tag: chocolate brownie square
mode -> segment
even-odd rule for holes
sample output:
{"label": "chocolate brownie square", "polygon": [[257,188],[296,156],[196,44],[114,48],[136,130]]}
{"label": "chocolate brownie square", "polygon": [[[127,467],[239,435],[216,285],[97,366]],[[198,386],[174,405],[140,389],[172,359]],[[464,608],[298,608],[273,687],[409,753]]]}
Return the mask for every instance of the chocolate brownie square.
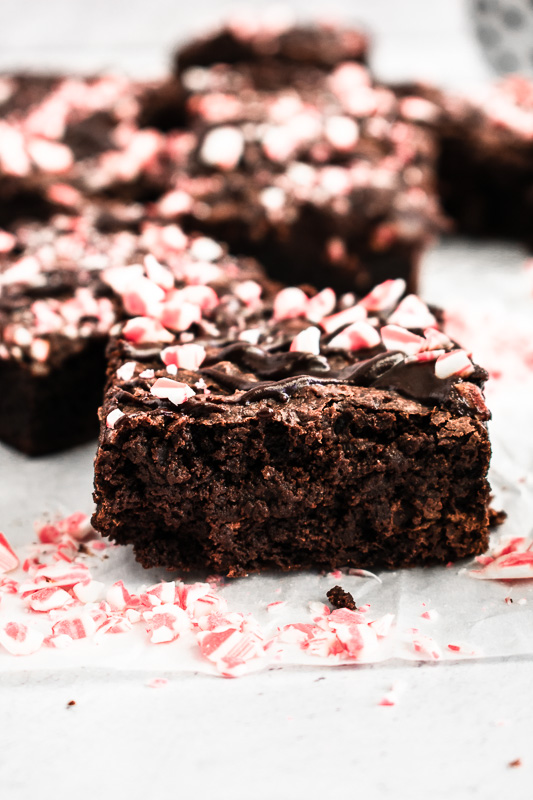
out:
{"label": "chocolate brownie square", "polygon": [[175,136],[169,140],[158,131],[151,129],[139,130],[139,120],[143,113],[143,102],[152,85],[132,82],[115,76],[102,76],[91,78],[12,76],[0,77],[0,106],[2,113],[0,124],[0,226],[6,228],[22,220],[46,219],[58,211],[70,211],[79,200],[79,194],[123,198],[129,200],[153,200],[166,189],[167,166],[170,161],[169,148],[175,163]]}
{"label": "chocolate brownie square", "polygon": [[[155,253],[166,261],[183,282],[200,280],[202,274],[211,277],[221,269],[208,262],[201,262],[202,244],[196,244],[190,256],[185,255],[188,238],[176,225],[141,224],[139,209],[111,204],[96,206],[86,203],[80,216],[57,215],[47,224],[35,223],[19,226],[11,233],[0,231],[0,400],[0,439],[28,454],[38,455],[70,447],[96,436],[98,431],[97,410],[101,402],[105,378],[105,350],[110,331],[117,321],[133,315],[163,291],[156,287],[148,297],[127,294],[125,300],[116,291],[116,275],[122,276],[120,287],[140,276],[147,253]],[[221,246],[204,244],[203,258],[214,251],[218,260],[225,263]],[[147,262],[153,274],[159,268],[152,254]],[[194,313],[196,306],[190,304],[185,308]]]}
{"label": "chocolate brownie square", "polygon": [[317,294],[294,287],[275,293],[248,283],[224,288],[203,315],[203,330],[156,340],[151,334],[151,319],[126,324],[109,344],[109,379],[101,414],[101,434],[95,468],[95,528],[119,543],[133,545],[137,558],[144,566],[208,570],[234,576],[267,568],[394,567],[447,561],[484,551],[488,540],[488,471],[490,448],[482,387],[487,374],[439,330],[435,314],[413,294],[400,299],[406,285],[402,280],[385,282],[357,303],[353,295],[338,297],[328,288]]}
{"label": "chocolate brownie square", "polygon": [[414,84],[396,88],[404,97],[403,105],[406,112],[433,131],[439,149],[437,165],[438,188],[444,210],[454,221],[458,231],[467,235],[516,239],[533,246],[530,221],[533,209],[533,83],[525,77],[512,76],[491,87],[484,99],[475,101],[422,84]]}
{"label": "chocolate brownie square", "polygon": [[366,64],[369,47],[368,36],[360,30],[330,24],[294,25],[288,20],[278,20],[276,24],[269,24],[268,20],[251,20],[236,16],[220,29],[196,39],[179,49],[175,58],[175,75],[180,76],[190,68],[222,64],[242,66],[246,65],[258,86],[271,89],[287,86],[298,72],[312,68],[329,71],[341,62],[352,61]]}
{"label": "chocolate brownie square", "polygon": [[247,71],[223,65],[186,71],[182,77],[188,92],[187,111],[190,121],[190,151],[186,167],[179,167],[171,181],[173,186],[154,207],[156,214],[180,220],[187,230],[201,230],[229,244],[231,250],[257,256],[275,278],[292,283],[307,282],[319,287],[332,286],[335,290],[364,292],[389,277],[405,278],[411,291],[416,289],[419,256],[443,224],[435,188],[436,144],[432,132],[402,115],[402,98],[386,87],[374,82],[364,66],[354,63],[343,63],[329,73],[302,72],[292,86],[272,91],[257,89]]}

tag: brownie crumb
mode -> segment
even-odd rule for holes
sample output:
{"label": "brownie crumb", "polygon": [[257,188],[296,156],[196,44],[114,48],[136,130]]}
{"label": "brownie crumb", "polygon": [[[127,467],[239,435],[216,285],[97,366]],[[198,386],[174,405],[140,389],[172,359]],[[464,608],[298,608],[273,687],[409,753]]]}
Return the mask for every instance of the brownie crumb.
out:
{"label": "brownie crumb", "polygon": [[497,510],[491,507],[489,509],[489,527],[495,527],[500,525],[504,523],[507,518],[507,513],[503,510]]}
{"label": "brownie crumb", "polygon": [[516,768],[522,766],[522,762],[520,758],[518,758],[510,762],[509,763],[509,767],[514,768]]}
{"label": "brownie crumb", "polygon": [[352,611],[356,611],[357,609],[354,599],[351,593],[345,591],[339,586],[337,585],[328,591],[326,596],[331,604],[336,608],[345,608]]}
{"label": "brownie crumb", "polygon": [[76,705],[76,701],[72,700],[70,700],[67,704],[67,708],[70,707],[72,707]]}

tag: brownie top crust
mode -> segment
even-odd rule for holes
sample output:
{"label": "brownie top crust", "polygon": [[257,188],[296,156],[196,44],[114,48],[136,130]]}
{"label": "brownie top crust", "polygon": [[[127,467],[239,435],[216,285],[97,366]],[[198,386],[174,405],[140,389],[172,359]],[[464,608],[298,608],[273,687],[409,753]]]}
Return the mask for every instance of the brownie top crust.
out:
{"label": "brownie top crust", "polygon": [[219,63],[232,64],[247,64],[256,69],[257,76],[267,75],[268,65],[274,62],[277,67],[318,67],[325,70],[330,69],[340,62],[349,60],[365,62],[368,54],[369,43],[367,35],[359,30],[325,23],[314,25],[295,25],[288,17],[274,19],[271,15],[257,14],[253,16],[236,16],[215,32],[200,37],[181,48],[175,56],[175,73],[180,74],[191,66],[202,66]]}
{"label": "brownie top crust", "polygon": [[[186,330],[198,316],[205,297],[215,295],[210,284],[231,286],[236,276],[267,282],[260,268],[250,259],[233,260],[227,257],[224,247],[205,237],[189,237],[177,226],[142,222],[139,208],[111,203],[103,206],[86,205],[79,216],[56,215],[48,225],[36,223],[18,226],[13,234],[0,230],[0,359],[19,361],[38,373],[43,374],[72,354],[80,351],[90,339],[106,340],[114,324],[125,317],[151,313],[155,330],[161,324],[155,320],[159,314],[172,331]],[[165,328],[165,335],[171,340],[172,334]],[[164,268],[157,259],[165,260]]]}
{"label": "brownie top crust", "polygon": [[404,296],[405,284],[402,280],[388,280],[359,301],[352,295],[337,296],[330,288],[317,293],[304,287],[287,287],[274,294],[254,281],[237,282],[231,287],[224,286],[203,309],[201,324],[175,337],[164,334],[155,342],[150,318],[127,322],[110,344],[109,382],[104,409],[108,430],[128,415],[132,423],[140,416],[171,418],[176,415],[205,418],[222,414],[245,418],[262,406],[313,403],[327,395],[350,397],[363,405],[389,403],[407,413],[423,413],[436,406],[485,421],[490,417],[481,392],[488,374],[440,330],[437,316],[415,295]]}

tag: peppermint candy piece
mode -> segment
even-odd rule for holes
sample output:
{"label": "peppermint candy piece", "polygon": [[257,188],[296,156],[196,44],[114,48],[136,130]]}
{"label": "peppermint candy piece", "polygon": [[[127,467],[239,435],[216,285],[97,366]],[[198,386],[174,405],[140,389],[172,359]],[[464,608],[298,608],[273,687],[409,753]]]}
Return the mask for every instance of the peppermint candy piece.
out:
{"label": "peppermint candy piece", "polygon": [[171,290],[174,286],[174,277],[171,271],[158,262],[156,258],[153,255],[149,254],[145,256],[144,263],[145,270],[148,278],[151,282],[166,291]]}
{"label": "peppermint candy piece", "polygon": [[7,253],[11,251],[15,247],[16,243],[16,238],[10,233],[1,229],[0,230],[0,253]]}
{"label": "peppermint candy piece", "polygon": [[320,337],[321,333],[320,329],[314,326],[311,326],[298,333],[291,343],[290,348],[290,352],[298,352],[311,353],[316,355],[320,355]]}
{"label": "peppermint candy piece", "polygon": [[124,416],[126,415],[118,408],[113,410],[107,415],[106,420],[106,427],[113,429],[115,426],[116,422]]}
{"label": "peppermint candy piece", "polygon": [[406,282],[402,279],[389,279],[378,285],[367,295],[359,303],[368,311],[378,312],[387,310],[393,308],[404,293],[406,289]]}
{"label": "peppermint candy piece", "polygon": [[90,580],[73,585],[72,589],[74,596],[83,604],[97,602],[100,598],[104,588],[104,584],[95,580]]}
{"label": "peppermint candy piece", "polygon": [[90,578],[90,573],[88,567],[83,564],[65,563],[64,561],[53,564],[40,567],[36,570],[34,577],[36,582],[45,580],[57,587],[69,588],[78,583],[86,581]]}
{"label": "peppermint candy piece", "polygon": [[332,146],[338,150],[344,151],[349,150],[354,147],[359,138],[359,128],[356,122],[348,116],[333,116],[327,119],[325,127],[325,133],[326,137]]}
{"label": "peppermint candy piece", "polygon": [[221,126],[208,132],[204,139],[200,152],[200,159],[206,164],[217,167],[224,170],[231,170],[235,168],[239,162],[244,152],[244,136],[240,130],[232,126]]}
{"label": "peppermint candy piece", "polygon": [[15,569],[19,566],[19,559],[4,535],[0,532],[0,575]]}
{"label": "peppermint candy piece", "polygon": [[474,371],[474,367],[466,351],[459,349],[455,349],[439,357],[435,363],[435,375],[440,379],[445,379],[453,376],[464,377],[470,375]]}
{"label": "peppermint candy piece", "polygon": [[320,320],[322,328],[328,333],[332,333],[339,328],[345,325],[352,323],[363,321],[367,318],[367,310],[360,304],[356,304],[344,310]]}
{"label": "peppermint candy piece", "polygon": [[384,344],[388,351],[398,350],[408,355],[415,355],[425,349],[427,340],[398,325],[390,324],[385,326],[381,330],[381,336]]}
{"label": "peppermint candy piece", "polygon": [[178,368],[182,368],[187,370],[194,371],[198,369],[205,359],[206,353],[204,346],[194,344],[187,344],[183,345],[175,345],[164,349],[161,353],[161,358],[165,366],[174,365]]}
{"label": "peppermint candy piece", "polygon": [[18,622],[8,622],[0,628],[0,643],[11,655],[30,655],[37,651],[41,646],[44,640],[44,636],[38,631]]}
{"label": "peppermint candy piece", "polygon": [[390,316],[388,320],[389,324],[395,324],[407,328],[411,328],[424,329],[436,325],[436,320],[426,304],[415,295],[411,294],[404,298],[399,304],[396,309]]}
{"label": "peppermint candy piece", "polygon": [[162,399],[167,399],[175,405],[180,405],[196,394],[191,387],[184,383],[167,378],[160,378],[155,381],[150,390],[152,395]]}
{"label": "peppermint candy piece", "polygon": [[152,644],[157,644],[175,641],[181,633],[188,631],[190,628],[190,621],[188,615],[184,610],[173,604],[162,604],[154,607],[154,609],[143,613],[143,618],[146,623],[146,629]]}
{"label": "peppermint candy piece", "polygon": [[97,624],[88,612],[80,612],[60,620],[53,625],[52,630],[54,636],[62,635],[66,635],[75,640],[87,638],[93,636],[97,629]]}
{"label": "peppermint candy piece", "polygon": [[126,382],[130,381],[132,379],[135,372],[136,365],[136,361],[130,361],[125,363],[117,369],[116,374],[119,379]]}
{"label": "peppermint candy piece", "polygon": [[165,293],[162,288],[152,281],[145,277],[141,276],[131,283],[127,289],[122,294],[122,299],[125,310],[129,315],[145,316],[149,317],[158,315],[158,311],[160,304],[165,300]]}
{"label": "peppermint candy piece", "polygon": [[234,292],[241,302],[248,306],[254,306],[259,302],[262,292],[262,287],[256,281],[250,280],[246,280],[236,286]]}
{"label": "peppermint candy piece", "polygon": [[331,314],[335,307],[336,303],[336,296],[334,291],[330,288],[326,288],[313,297],[308,300],[305,313],[306,318],[311,321],[317,323],[322,321],[327,315]]}
{"label": "peppermint candy piece", "polygon": [[66,145],[42,139],[35,138],[29,141],[28,146],[28,152],[32,160],[37,167],[45,172],[57,174],[66,172],[73,166],[74,160],[72,152]]}
{"label": "peppermint candy piece", "polygon": [[308,297],[301,289],[294,287],[289,287],[280,291],[275,297],[273,307],[273,317],[275,322],[287,319],[291,319],[306,315],[308,303]]}
{"label": "peppermint candy piece", "polygon": [[147,317],[140,316],[128,320],[122,329],[122,333],[125,339],[133,343],[164,342],[171,342],[174,338],[172,334],[158,321]]}
{"label": "peppermint candy piece", "polygon": [[366,322],[361,321],[353,323],[336,335],[328,344],[329,348],[349,350],[353,352],[363,349],[367,349],[372,348],[380,344],[381,340],[379,332],[372,326]]}
{"label": "peppermint candy piece", "polygon": [[29,600],[29,605],[32,610],[36,612],[47,612],[53,609],[59,609],[73,602],[71,595],[63,589],[56,587],[47,587],[36,591],[31,594]]}

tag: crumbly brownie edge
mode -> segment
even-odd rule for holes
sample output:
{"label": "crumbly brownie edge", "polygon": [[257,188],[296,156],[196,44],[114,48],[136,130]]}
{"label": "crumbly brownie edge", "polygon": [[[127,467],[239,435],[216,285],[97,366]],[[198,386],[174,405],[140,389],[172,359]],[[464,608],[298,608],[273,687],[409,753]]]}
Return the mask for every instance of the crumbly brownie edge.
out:
{"label": "crumbly brownie edge", "polygon": [[423,406],[385,392],[350,388],[342,391],[315,385],[283,407],[261,402],[257,408],[195,421],[183,414],[146,413],[122,419],[111,432],[103,426],[95,471],[96,528],[120,543],[132,543],[142,565],[213,570],[236,576],[272,566],[281,568],[357,566],[390,568],[447,561],[483,552],[488,542],[488,470],[490,447],[486,426],[478,420]]}

